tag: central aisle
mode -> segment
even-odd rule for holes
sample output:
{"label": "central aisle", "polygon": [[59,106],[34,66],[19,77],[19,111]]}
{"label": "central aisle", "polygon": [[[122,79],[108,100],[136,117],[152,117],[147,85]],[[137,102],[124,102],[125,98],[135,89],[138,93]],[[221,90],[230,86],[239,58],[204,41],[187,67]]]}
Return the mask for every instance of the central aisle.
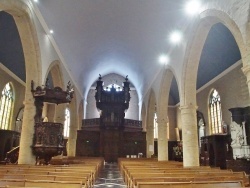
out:
{"label": "central aisle", "polygon": [[104,167],[101,171],[99,177],[96,181],[94,185],[94,188],[125,188],[127,187],[124,182],[120,172],[118,168],[118,167],[117,163],[106,163],[105,162]]}

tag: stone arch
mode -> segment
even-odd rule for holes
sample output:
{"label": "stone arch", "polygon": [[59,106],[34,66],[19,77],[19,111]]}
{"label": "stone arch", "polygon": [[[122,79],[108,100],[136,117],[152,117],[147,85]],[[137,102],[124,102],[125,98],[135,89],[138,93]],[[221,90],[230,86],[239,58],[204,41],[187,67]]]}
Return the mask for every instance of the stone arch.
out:
{"label": "stone arch", "polygon": [[212,26],[217,23],[221,23],[225,25],[230,31],[234,37],[237,44],[239,48],[242,58],[246,56],[246,50],[241,32],[236,23],[224,12],[214,9],[206,10],[200,14],[200,19],[192,29],[192,36],[189,37],[190,40],[188,44],[183,65],[182,81],[181,90],[181,96],[180,100],[182,125],[183,147],[183,152],[184,166],[199,166],[199,158],[198,143],[195,141],[198,139],[197,128],[196,111],[197,107],[196,96],[196,88],[198,69],[200,59],[203,48],[208,34]]}
{"label": "stone arch", "polygon": [[[60,66],[60,62],[57,60],[56,60],[52,62],[49,67],[45,78],[47,78],[49,73],[50,73],[53,81],[54,86],[58,86],[62,88],[63,89],[64,89],[65,85],[64,86],[63,76]],[[45,79],[44,84],[46,81]]]}
{"label": "stone arch", "polygon": [[184,62],[181,91],[181,95],[180,102],[181,106],[188,105],[192,105],[190,106],[196,107],[196,88],[197,74],[200,57],[208,34],[212,26],[217,23],[221,23],[227,27],[233,35],[238,46],[241,54],[243,64],[247,63],[246,62],[245,58],[247,55],[246,48],[244,42],[241,32],[237,25],[229,16],[229,15],[224,12],[217,10],[212,9],[210,10],[206,10],[200,14],[200,19],[197,24],[192,30],[193,35],[190,38],[186,52]]}
{"label": "stone arch", "polygon": [[25,104],[22,134],[20,144],[20,149],[18,163],[21,164],[34,164],[35,158],[32,153],[31,145],[33,140],[34,126],[29,126],[34,124],[35,108],[34,104],[34,100],[31,92],[30,91],[31,80],[33,80],[36,86],[41,84],[41,64],[40,51],[38,43],[38,40],[35,28],[35,24],[33,22],[33,18],[32,12],[29,6],[22,1],[14,0],[5,0],[0,2],[0,9],[12,15],[16,23],[20,37],[22,45],[24,55],[26,71],[26,88],[24,104]]}
{"label": "stone arch", "polygon": [[168,69],[164,71],[163,76],[161,82],[160,93],[158,99],[157,119],[158,125],[158,160],[162,161],[163,160],[168,160],[168,140],[167,135],[169,134],[168,131],[170,130],[169,127],[168,109],[169,105],[169,95],[172,82],[174,76],[173,72],[169,69]]}
{"label": "stone arch", "polygon": [[147,156],[148,158],[152,156],[154,153],[154,116],[156,105],[156,99],[155,92],[151,89],[149,96],[149,98],[147,110],[147,118],[146,129],[147,133],[146,133],[147,151]]}
{"label": "stone arch", "polygon": [[[161,120],[162,119],[166,118],[166,115],[164,118],[164,115],[168,114],[164,112],[167,112],[168,106],[169,97],[172,81],[174,78],[178,78],[175,75],[174,71],[170,69],[166,69],[164,73],[161,82],[160,92],[158,100],[158,108],[157,113],[158,111],[158,118],[159,116]],[[177,80],[177,89],[179,92],[179,85]]]}
{"label": "stone arch", "polygon": [[[49,81],[49,87],[60,87],[64,90],[65,89],[62,72],[60,67],[60,63],[57,59],[50,64],[50,65],[47,71],[44,82],[44,86],[48,77],[49,78],[48,83]],[[49,103],[44,103],[43,112],[43,117],[47,117],[48,118],[48,122],[49,121],[55,122],[54,121],[62,123],[64,122],[64,115],[65,105],[63,104],[58,105]]]}

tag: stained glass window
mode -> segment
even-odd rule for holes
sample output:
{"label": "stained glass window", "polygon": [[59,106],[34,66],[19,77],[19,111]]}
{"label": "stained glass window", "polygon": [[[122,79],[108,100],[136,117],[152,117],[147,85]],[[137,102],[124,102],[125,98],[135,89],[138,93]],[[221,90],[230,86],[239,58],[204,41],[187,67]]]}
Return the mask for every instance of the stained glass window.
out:
{"label": "stained glass window", "polygon": [[157,115],[155,112],[154,117],[154,139],[158,139],[158,126],[157,119]]}
{"label": "stained glass window", "polygon": [[0,129],[9,129],[10,121],[11,114],[13,105],[13,90],[10,83],[7,83],[2,91],[2,93],[0,103]]}
{"label": "stained glass window", "polygon": [[65,115],[64,130],[64,137],[69,137],[69,133],[70,123],[70,112],[68,108],[66,108],[65,111]]}
{"label": "stained glass window", "polygon": [[209,106],[210,104],[210,114],[211,122],[212,134],[215,134],[222,133],[222,118],[221,105],[221,101],[219,93],[214,89],[211,94],[210,97]]}

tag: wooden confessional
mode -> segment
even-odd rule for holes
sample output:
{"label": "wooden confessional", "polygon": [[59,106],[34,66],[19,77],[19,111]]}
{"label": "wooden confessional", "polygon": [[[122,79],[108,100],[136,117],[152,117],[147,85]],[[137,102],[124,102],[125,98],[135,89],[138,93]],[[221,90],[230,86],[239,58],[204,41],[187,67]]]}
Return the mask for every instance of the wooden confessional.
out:
{"label": "wooden confessional", "polygon": [[142,122],[135,120],[125,119],[125,110],[129,109],[130,93],[130,84],[127,77],[126,78],[122,90],[115,89],[113,85],[110,91],[104,90],[103,86],[103,82],[101,76],[97,82],[95,100],[96,98],[96,106],[100,112],[100,118],[90,119],[84,119],[83,124],[81,130],[78,130],[77,137],[76,152],[76,156],[104,157],[105,161],[110,162],[116,162],[119,157],[134,156],[141,155],[141,152],[145,157],[146,151],[146,133],[142,131]]}

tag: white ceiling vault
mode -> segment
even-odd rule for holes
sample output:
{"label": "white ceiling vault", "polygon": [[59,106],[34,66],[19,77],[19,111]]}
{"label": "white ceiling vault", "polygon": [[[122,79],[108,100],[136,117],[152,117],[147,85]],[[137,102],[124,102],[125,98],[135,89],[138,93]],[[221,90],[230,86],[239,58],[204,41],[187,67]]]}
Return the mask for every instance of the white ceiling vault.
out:
{"label": "white ceiling vault", "polygon": [[154,79],[164,66],[158,62],[159,55],[163,53],[168,53],[172,47],[168,39],[169,33],[176,29],[180,29],[186,21],[187,16],[184,10],[184,0],[39,0],[36,5],[49,29],[54,30],[53,37],[58,48],[67,65],[71,75],[83,91],[84,97],[90,87],[97,79],[99,74],[104,75],[111,73],[116,73],[125,77],[126,74],[137,90],[140,99],[143,93],[147,92]]}
{"label": "white ceiling vault", "polygon": [[[111,73],[115,73],[125,77],[127,74],[130,81],[134,86],[138,93],[140,103],[152,85],[166,67],[158,61],[160,54],[167,54],[170,60],[168,66],[180,77],[182,69],[183,54],[185,53],[185,48],[190,32],[187,28],[194,23],[197,17],[188,15],[186,9],[186,4],[195,0],[83,0],[36,0],[32,0],[36,12],[44,21],[46,28],[55,32],[51,36],[68,71],[75,83],[79,88],[85,98],[91,86],[98,79],[99,73],[103,76]],[[212,27],[206,39],[200,59],[197,77],[197,89],[198,89],[242,58],[236,42],[231,32],[221,22]],[[170,42],[169,37],[172,32],[177,30],[183,32],[183,39],[179,45],[174,44]],[[175,78],[171,86],[170,95],[175,98],[175,104],[179,103],[179,94]],[[210,1],[198,0],[204,9]],[[191,9],[195,10],[193,4]]]}

